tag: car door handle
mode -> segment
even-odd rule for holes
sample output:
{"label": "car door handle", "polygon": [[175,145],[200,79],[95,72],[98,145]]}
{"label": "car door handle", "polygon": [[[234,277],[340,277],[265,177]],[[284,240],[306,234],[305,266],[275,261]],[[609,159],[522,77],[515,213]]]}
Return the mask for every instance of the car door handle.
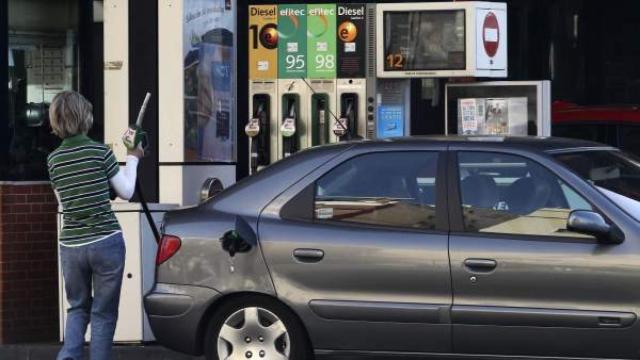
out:
{"label": "car door handle", "polygon": [[497,266],[497,261],[490,259],[466,259],[464,262],[465,267],[469,270],[476,272],[488,272],[494,270]]}
{"label": "car door handle", "polygon": [[324,257],[324,251],[317,249],[295,249],[293,252],[293,256],[298,260],[302,262],[309,263],[317,262],[321,261]]}
{"label": "car door handle", "polygon": [[623,327],[623,322],[621,318],[619,317],[606,316],[602,316],[598,318],[598,322],[600,327],[613,328]]}

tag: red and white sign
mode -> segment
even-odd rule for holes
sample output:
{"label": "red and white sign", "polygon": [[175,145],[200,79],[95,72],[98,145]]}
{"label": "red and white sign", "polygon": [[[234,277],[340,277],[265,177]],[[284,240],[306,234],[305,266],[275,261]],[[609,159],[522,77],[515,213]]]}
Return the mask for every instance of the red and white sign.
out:
{"label": "red and white sign", "polygon": [[483,43],[485,52],[488,56],[493,58],[497,53],[500,43],[500,29],[499,25],[498,20],[494,12],[490,11],[486,15],[484,19],[482,30]]}
{"label": "red and white sign", "polygon": [[507,69],[507,22],[506,9],[478,9],[476,15],[476,63],[478,69],[495,71]]}

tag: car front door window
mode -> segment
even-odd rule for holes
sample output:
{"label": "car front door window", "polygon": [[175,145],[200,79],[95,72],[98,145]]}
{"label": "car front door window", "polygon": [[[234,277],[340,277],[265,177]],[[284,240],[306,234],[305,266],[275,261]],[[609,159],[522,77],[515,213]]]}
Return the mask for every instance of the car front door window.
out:
{"label": "car front door window", "polygon": [[587,237],[589,236],[567,231],[566,225],[570,212],[574,210],[593,210],[588,202],[550,171],[535,162],[519,156],[495,153],[471,152],[459,152],[458,161],[460,180],[460,188],[465,231],[470,232],[525,235]]}

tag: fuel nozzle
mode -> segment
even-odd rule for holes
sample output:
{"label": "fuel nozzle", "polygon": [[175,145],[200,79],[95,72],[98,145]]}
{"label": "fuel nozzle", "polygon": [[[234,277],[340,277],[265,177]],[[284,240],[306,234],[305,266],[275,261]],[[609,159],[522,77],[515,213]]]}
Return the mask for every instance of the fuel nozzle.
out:
{"label": "fuel nozzle", "polygon": [[283,137],[287,138],[291,137],[295,134],[296,130],[296,121],[295,102],[291,100],[289,107],[288,116],[284,118],[281,128],[281,132]]}
{"label": "fuel nozzle", "polygon": [[349,102],[346,110],[342,116],[336,120],[332,129],[333,133],[341,140],[345,140],[344,137],[348,134],[349,130],[348,125],[350,123],[350,119],[353,115],[353,103]]}
{"label": "fuel nozzle", "polygon": [[295,101],[290,99],[288,114],[283,120],[280,131],[283,138],[283,156],[287,157],[296,151],[296,146],[294,136],[296,132],[296,120]]}
{"label": "fuel nozzle", "polygon": [[326,127],[326,101],[323,99],[318,99],[317,105],[318,115],[317,113],[318,119],[318,141],[320,145],[327,143],[326,134],[327,134]]}
{"label": "fuel nozzle", "polygon": [[260,132],[260,117],[263,112],[264,105],[260,104],[256,112],[253,116],[254,117],[250,118],[246,126],[245,127],[245,132],[248,137],[252,138],[257,136]]}
{"label": "fuel nozzle", "polygon": [[133,150],[138,147],[142,149],[145,154],[148,149],[148,137],[146,132],[142,129],[142,125],[144,117],[145,112],[149,101],[151,97],[151,93],[146,93],[145,98],[141,107],[137,118],[135,124],[131,124],[125,132],[122,137],[123,143],[128,150]]}

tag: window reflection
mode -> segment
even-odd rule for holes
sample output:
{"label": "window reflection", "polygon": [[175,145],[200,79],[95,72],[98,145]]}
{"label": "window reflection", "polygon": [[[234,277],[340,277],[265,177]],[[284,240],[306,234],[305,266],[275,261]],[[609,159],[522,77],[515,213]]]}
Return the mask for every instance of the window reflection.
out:
{"label": "window reflection", "polygon": [[555,175],[540,165],[521,157],[503,154],[460,152],[459,159],[460,187],[465,230],[471,232],[527,235],[584,237],[588,236],[571,232],[566,229],[567,220],[572,210],[593,210],[589,203]]}
{"label": "window reflection", "polygon": [[57,146],[60,141],[51,132],[48,116],[48,107],[54,95],[63,90],[77,90],[78,75],[77,62],[77,39],[78,5],[77,0],[29,0],[9,0],[9,28],[8,37],[9,43],[8,60],[9,64],[8,101],[7,118],[10,142],[7,156],[2,156],[0,163],[0,175],[3,180],[47,180],[46,163],[46,155]]}
{"label": "window reflection", "polygon": [[434,152],[390,152],[363,155],[350,160],[336,167],[317,181],[314,211],[314,219],[319,220],[388,226],[404,228],[435,229],[436,201],[436,178],[438,154]]}

